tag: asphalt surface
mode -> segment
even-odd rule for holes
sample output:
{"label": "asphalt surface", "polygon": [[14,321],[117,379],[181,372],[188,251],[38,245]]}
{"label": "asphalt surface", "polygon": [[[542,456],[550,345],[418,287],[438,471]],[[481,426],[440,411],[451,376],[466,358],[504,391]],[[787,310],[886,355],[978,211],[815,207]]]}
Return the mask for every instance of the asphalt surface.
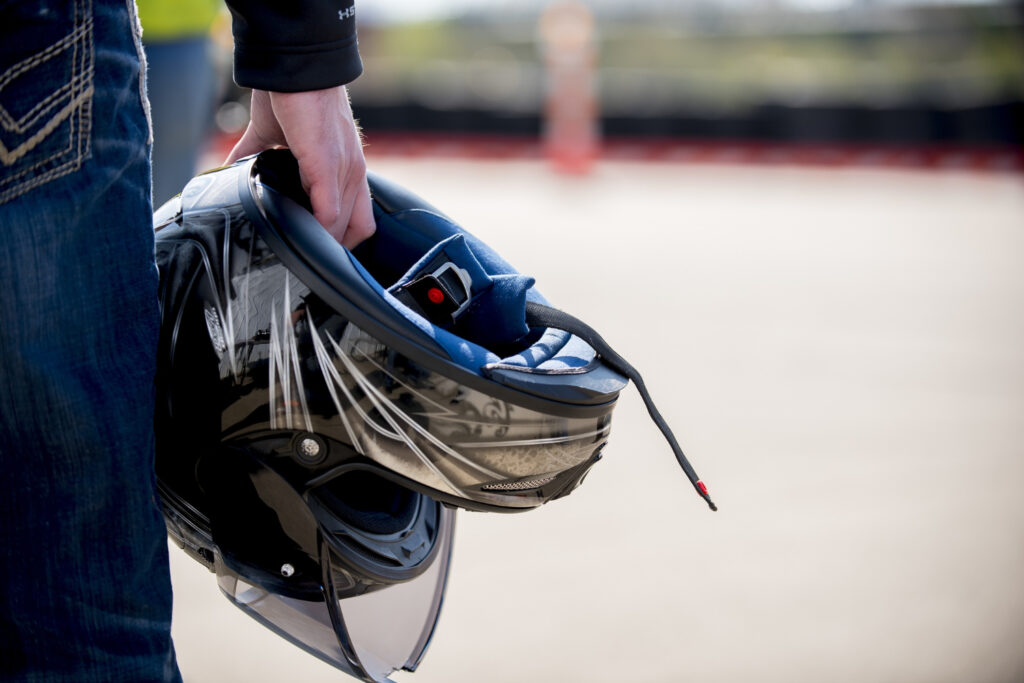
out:
{"label": "asphalt surface", "polygon": [[[693,492],[632,388],[621,397],[606,455],[575,494],[527,515],[460,514],[449,592],[438,630],[419,672],[394,676],[397,681],[423,683],[562,681],[665,683],[813,682],[1002,683],[1024,680],[1024,326],[1024,176],[993,173],[609,163],[587,178],[556,177],[541,163],[373,159],[370,167],[412,188],[488,242],[521,270],[535,276],[548,299],[589,322],[644,374],[649,388],[721,509],[713,514]],[[172,571],[176,594],[174,633],[181,669],[188,683],[351,680],[260,627],[219,595],[213,575],[172,547]]]}

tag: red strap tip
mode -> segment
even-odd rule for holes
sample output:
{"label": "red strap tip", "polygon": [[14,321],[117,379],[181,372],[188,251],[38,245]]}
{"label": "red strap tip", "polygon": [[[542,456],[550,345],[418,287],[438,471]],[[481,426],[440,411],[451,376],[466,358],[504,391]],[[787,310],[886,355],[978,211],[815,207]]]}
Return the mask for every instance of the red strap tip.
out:
{"label": "red strap tip", "polygon": [[706,486],[703,482],[703,481],[698,480],[697,485],[699,489],[703,495],[708,496],[709,494]]}

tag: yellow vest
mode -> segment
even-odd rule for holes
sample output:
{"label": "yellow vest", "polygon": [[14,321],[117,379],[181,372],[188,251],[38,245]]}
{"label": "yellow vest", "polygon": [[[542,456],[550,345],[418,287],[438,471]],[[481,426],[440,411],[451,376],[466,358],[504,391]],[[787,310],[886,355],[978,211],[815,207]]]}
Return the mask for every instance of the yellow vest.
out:
{"label": "yellow vest", "polygon": [[138,10],[145,40],[151,42],[164,41],[207,34],[221,7],[221,0],[137,0]]}

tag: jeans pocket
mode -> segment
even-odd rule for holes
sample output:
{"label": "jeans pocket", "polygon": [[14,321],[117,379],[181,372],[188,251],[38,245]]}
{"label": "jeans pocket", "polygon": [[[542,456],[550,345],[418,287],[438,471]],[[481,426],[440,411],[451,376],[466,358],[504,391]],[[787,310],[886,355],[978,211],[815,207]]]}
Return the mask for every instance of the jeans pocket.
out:
{"label": "jeans pocket", "polygon": [[8,35],[0,49],[0,205],[38,186],[77,170],[89,155],[94,72],[93,26],[92,0],[41,0],[37,2],[0,2],[0,24]]}

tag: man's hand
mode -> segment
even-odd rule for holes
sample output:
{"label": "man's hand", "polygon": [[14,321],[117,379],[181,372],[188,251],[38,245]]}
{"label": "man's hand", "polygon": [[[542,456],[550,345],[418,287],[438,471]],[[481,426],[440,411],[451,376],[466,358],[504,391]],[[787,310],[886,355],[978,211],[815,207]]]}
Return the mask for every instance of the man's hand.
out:
{"label": "man's hand", "polygon": [[351,249],[374,233],[375,227],[366,175],[366,166],[359,135],[344,86],[331,89],[296,93],[282,93],[254,90],[252,94],[251,119],[247,129],[226,160],[230,163],[244,156],[275,147],[287,146],[298,161],[301,183],[310,198],[315,218],[344,246]]}

